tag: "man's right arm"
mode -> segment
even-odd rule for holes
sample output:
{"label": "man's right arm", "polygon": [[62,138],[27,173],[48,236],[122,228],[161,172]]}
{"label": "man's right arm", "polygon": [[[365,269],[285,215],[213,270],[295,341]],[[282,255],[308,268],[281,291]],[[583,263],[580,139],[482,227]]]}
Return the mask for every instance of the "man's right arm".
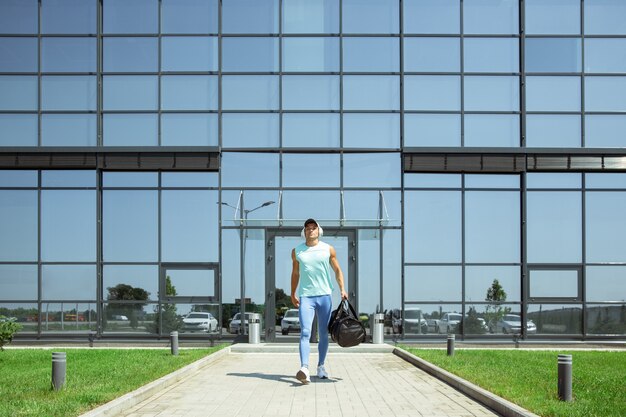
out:
{"label": "man's right arm", "polygon": [[299,306],[299,300],[296,294],[297,289],[299,281],[299,264],[296,258],[295,249],[293,249],[291,254],[292,260],[291,286],[291,299],[293,304],[297,309]]}

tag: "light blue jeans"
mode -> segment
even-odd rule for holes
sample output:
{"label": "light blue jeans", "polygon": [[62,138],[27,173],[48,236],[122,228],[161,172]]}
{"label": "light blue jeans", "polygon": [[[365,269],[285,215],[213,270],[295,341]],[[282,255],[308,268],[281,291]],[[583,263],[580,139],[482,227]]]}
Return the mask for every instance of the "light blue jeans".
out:
{"label": "light blue jeans", "polygon": [[324,364],[328,349],[329,344],[328,337],[328,325],[330,318],[332,303],[331,295],[322,295],[318,296],[308,297],[304,296],[300,298],[299,316],[301,328],[300,342],[299,347],[301,366],[308,368],[310,351],[310,339],[313,321],[315,313],[317,313],[318,321],[318,335],[319,339],[318,348],[319,355],[318,366]]}

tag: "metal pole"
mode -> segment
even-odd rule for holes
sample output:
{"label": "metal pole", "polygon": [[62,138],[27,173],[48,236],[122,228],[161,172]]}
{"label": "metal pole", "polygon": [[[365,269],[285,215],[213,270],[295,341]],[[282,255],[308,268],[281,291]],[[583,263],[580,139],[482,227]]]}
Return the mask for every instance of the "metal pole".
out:
{"label": "metal pole", "polygon": [[447,355],[450,356],[454,356],[455,342],[455,335],[453,334],[449,334],[447,337]]}
{"label": "metal pole", "polygon": [[178,332],[173,330],[170,334],[171,348],[171,354],[175,356],[179,355],[178,354]]}
{"label": "metal pole", "polygon": [[572,355],[558,354],[558,398],[562,401],[566,401],[568,402],[572,401]]}
{"label": "metal pole", "polygon": [[66,378],[66,352],[52,352],[52,389],[56,391],[60,390],[64,386]]}

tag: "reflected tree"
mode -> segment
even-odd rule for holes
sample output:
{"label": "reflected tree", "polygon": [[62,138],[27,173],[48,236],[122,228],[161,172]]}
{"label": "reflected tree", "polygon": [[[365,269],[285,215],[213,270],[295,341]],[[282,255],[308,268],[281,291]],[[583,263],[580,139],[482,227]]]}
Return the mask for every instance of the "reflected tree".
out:
{"label": "reflected tree", "polygon": [[491,286],[487,289],[486,300],[489,303],[486,307],[485,318],[490,329],[494,328],[496,323],[506,314],[510,313],[511,309],[510,307],[506,307],[501,305],[502,302],[506,301],[507,295],[498,279],[494,279]]}
{"label": "reflected tree", "polygon": [[[142,288],[137,287],[133,287],[130,285],[121,283],[113,287],[107,287],[108,293],[107,300],[126,301],[147,301],[149,297],[150,293]],[[138,328],[138,318],[142,310],[148,303],[135,303],[133,304],[120,304],[115,306],[115,310],[129,317],[130,324],[133,329]],[[112,318],[110,313],[107,318]]]}
{"label": "reflected tree", "polygon": [[[167,333],[178,330],[182,325],[182,318],[178,316],[176,304],[165,304],[161,304],[161,315],[156,311],[153,327],[153,332],[158,334],[160,327],[163,333]],[[165,290],[166,296],[177,296],[176,286],[172,285],[170,276],[168,274],[165,281],[166,286]]]}

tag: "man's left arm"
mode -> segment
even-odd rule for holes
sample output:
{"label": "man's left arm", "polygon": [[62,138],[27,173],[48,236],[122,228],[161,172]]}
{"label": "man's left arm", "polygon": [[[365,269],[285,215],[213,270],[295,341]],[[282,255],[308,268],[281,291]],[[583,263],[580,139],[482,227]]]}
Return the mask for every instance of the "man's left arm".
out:
{"label": "man's left arm", "polygon": [[335,273],[335,275],[341,294],[341,299],[348,299],[348,295],[345,290],[344,283],[343,274],[337,259],[336,252],[334,247],[330,246],[330,264]]}

